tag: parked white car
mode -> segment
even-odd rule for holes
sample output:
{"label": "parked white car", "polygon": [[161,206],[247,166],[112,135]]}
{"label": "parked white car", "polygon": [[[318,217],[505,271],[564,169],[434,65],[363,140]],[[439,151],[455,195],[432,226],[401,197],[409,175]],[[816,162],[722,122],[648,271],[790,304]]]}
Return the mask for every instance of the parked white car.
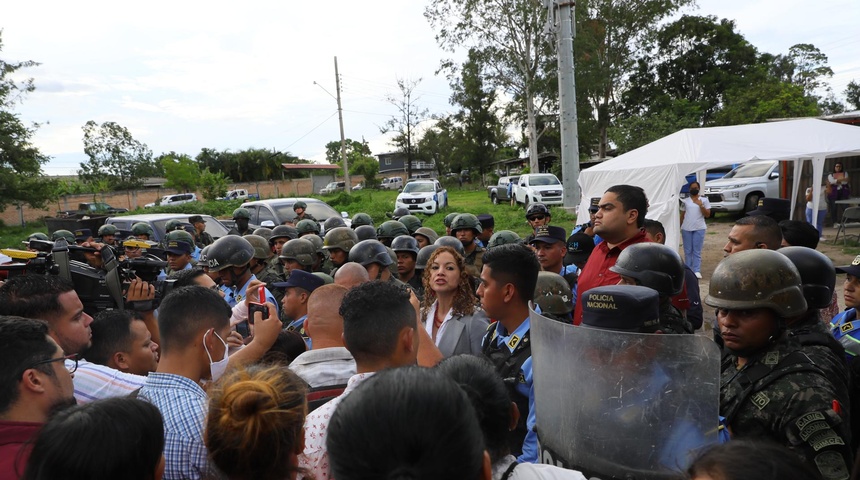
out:
{"label": "parked white car", "polygon": [[321,189],[320,188],[319,195],[328,195],[334,193],[338,191],[343,191],[345,188],[345,182],[341,181],[342,182],[331,182]]}
{"label": "parked white car", "polygon": [[158,202],[146,204],[144,208],[149,208],[157,206],[170,206],[183,204],[197,201],[197,197],[195,193],[187,193],[181,194],[167,195],[163,196]]}
{"label": "parked white car", "polygon": [[398,190],[403,187],[403,177],[389,177],[387,178],[383,178],[380,185],[380,189],[387,190]]}
{"label": "parked white car", "polygon": [[548,173],[540,174],[527,174],[521,175],[513,188],[513,197],[516,202],[525,205],[536,202],[543,203],[547,205],[563,205],[563,187],[560,181],[555,175]]}
{"label": "parked white car", "polygon": [[438,180],[415,180],[409,182],[398,195],[395,204],[395,208],[405,208],[412,213],[418,212],[430,215],[435,213],[448,206],[448,196],[447,191]]}
{"label": "parked white car", "polygon": [[748,212],[757,208],[759,200],[764,197],[779,198],[779,161],[764,161],[762,162],[750,162],[739,165],[720,179],[706,182],[703,192],[710,202],[712,211],[719,212]]}

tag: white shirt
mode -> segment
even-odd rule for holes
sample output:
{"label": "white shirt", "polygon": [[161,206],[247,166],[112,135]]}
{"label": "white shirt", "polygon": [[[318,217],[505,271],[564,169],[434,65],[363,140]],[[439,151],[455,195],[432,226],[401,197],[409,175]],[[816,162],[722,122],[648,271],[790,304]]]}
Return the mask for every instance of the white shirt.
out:
{"label": "white shirt", "polygon": [[438,347],[441,339],[450,319],[452,318],[453,308],[449,310],[443,320],[443,322],[440,326],[434,339],[433,334],[433,330],[436,312],[438,305],[438,299],[430,307],[425,320],[425,328],[429,336],[433,339],[436,346]]}
{"label": "white shirt", "polygon": [[[685,212],[684,219],[680,229],[687,231],[694,231],[707,229],[704,217],[700,207],[689,197],[681,199],[681,210]],[[699,196],[705,209],[710,209],[710,203],[706,196]]]}
{"label": "white shirt", "polygon": [[78,361],[78,367],[74,374],[73,382],[74,386],[74,395],[79,405],[97,400],[115,397],[127,396],[144,385],[147,377],[122,372],[110,367],[90,362],[83,359]]}
{"label": "white shirt", "polygon": [[[581,472],[574,470],[570,470],[550,465],[540,464],[520,463],[515,468],[507,480],[586,480],[586,478]],[[516,460],[512,454],[498,460],[492,467],[492,476],[493,480],[500,480],[507,469]]]}
{"label": "white shirt", "polygon": [[[827,210],[827,202],[825,188],[826,187],[822,186],[819,196],[819,202],[818,209],[819,211],[823,210]],[[805,204],[807,209],[813,209],[813,201],[809,201]],[[812,194],[813,190],[810,186],[806,191],[806,195]]]}

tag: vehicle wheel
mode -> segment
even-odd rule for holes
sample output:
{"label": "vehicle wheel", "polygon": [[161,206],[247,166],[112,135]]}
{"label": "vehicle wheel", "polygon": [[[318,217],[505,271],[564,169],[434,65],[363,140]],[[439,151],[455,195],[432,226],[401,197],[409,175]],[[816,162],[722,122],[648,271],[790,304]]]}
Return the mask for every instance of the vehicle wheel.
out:
{"label": "vehicle wheel", "polygon": [[499,203],[499,201],[497,196],[494,192],[491,197],[492,202],[494,205],[498,205]]}
{"label": "vehicle wheel", "polygon": [[757,209],[758,203],[761,197],[757,194],[751,194],[746,197],[744,208],[744,214],[751,211]]}
{"label": "vehicle wheel", "polygon": [[529,200],[529,198],[527,194],[526,196],[523,203],[525,211],[526,210],[528,210]]}

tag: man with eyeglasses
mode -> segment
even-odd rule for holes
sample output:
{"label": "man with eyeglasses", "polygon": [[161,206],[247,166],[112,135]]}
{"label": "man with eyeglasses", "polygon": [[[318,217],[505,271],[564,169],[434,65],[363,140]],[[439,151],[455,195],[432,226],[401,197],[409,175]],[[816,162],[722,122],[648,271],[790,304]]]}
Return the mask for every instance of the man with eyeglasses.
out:
{"label": "man with eyeglasses", "polygon": [[[74,289],[73,283],[59,276],[45,275],[23,275],[12,278],[0,287],[0,315],[14,315],[47,321],[48,334],[66,354],[84,354],[91,345],[91,325],[93,318],[84,311],[84,306]],[[100,399],[127,395],[142,387],[146,377],[124,373],[113,368],[81,360],[74,384],[74,394],[79,404]],[[130,284],[126,297],[130,301],[153,299],[154,287],[137,279]],[[144,315],[145,322],[154,342],[159,343],[158,329],[153,315]]]}
{"label": "man with eyeglasses", "polygon": [[13,316],[0,316],[0,372],[0,460],[0,480],[17,479],[23,474],[30,449],[23,450],[52,413],[75,404],[71,379],[78,362],[73,358],[68,360],[63,351],[48,334],[48,325],[42,321]]}

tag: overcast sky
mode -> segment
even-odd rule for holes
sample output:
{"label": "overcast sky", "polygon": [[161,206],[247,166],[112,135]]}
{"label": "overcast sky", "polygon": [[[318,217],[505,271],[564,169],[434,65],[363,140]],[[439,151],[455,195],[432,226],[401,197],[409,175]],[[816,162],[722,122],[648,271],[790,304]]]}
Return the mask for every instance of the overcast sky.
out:
{"label": "overcast sky", "polygon": [[[44,123],[33,140],[39,148],[54,159],[44,170],[49,174],[74,174],[84,159],[81,127],[89,120],[114,121],[128,128],[136,139],[147,144],[156,155],[170,150],[195,156],[203,147],[218,149],[275,148],[308,159],[323,160],[325,143],[339,138],[335,100],[314,82],[335,94],[334,56],[339,57],[346,137],[369,140],[373,154],[391,150],[379,128],[395,111],[383,98],[397,93],[395,78],[424,78],[418,89],[420,104],[434,113],[450,112],[448,81],[434,73],[445,54],[436,46],[433,32],[423,16],[424,0],[390,0],[299,2],[295,0],[230,2],[152,1],[141,4],[100,1],[7,2],[0,17],[3,45],[0,55],[6,61],[35,60],[42,65],[24,72],[35,79],[37,90],[17,108],[25,120]],[[740,32],[761,51],[785,54],[794,43],[812,43],[828,55],[835,74],[830,83],[839,94],[853,77],[860,80],[860,1],[832,0],[815,4],[798,0],[700,0],[696,13],[734,19]]]}

